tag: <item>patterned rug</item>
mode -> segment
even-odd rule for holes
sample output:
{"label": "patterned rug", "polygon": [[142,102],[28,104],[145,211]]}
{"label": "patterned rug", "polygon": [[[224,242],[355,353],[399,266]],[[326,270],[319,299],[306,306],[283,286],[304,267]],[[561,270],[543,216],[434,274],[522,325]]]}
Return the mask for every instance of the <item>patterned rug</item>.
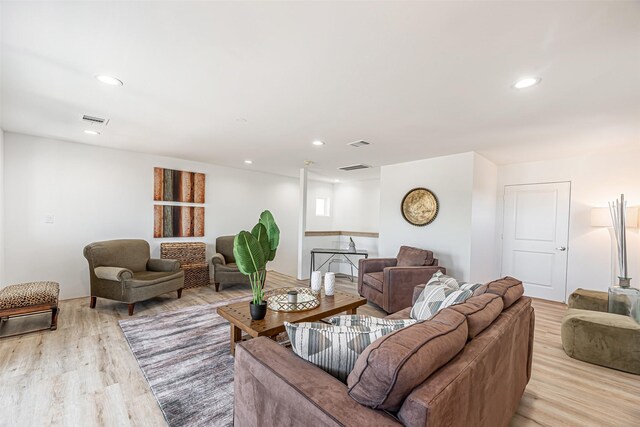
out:
{"label": "patterned rug", "polygon": [[195,306],[180,310],[152,316],[120,321],[119,324],[140,367],[155,396],[169,426],[233,426],[233,358],[229,352],[229,322],[216,314],[216,307],[239,301],[251,299],[244,297],[209,305]]}

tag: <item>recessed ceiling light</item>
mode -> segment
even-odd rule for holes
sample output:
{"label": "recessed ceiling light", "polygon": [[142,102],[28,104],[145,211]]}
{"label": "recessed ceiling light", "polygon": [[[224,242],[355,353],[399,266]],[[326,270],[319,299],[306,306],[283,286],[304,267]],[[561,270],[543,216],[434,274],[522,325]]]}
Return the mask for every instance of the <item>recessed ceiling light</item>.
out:
{"label": "recessed ceiling light", "polygon": [[339,183],[341,181],[339,179],[335,179],[334,181],[335,183]]}
{"label": "recessed ceiling light", "polygon": [[85,135],[86,134],[93,135],[100,135],[100,132],[93,130],[84,130]]}
{"label": "recessed ceiling light", "polygon": [[315,146],[320,146],[325,145],[324,141],[316,140],[311,143]]}
{"label": "recessed ceiling light", "polygon": [[519,80],[512,85],[512,88],[519,89],[529,88],[538,84],[542,81],[540,77],[527,77]]}
{"label": "recessed ceiling light", "polygon": [[99,81],[105,84],[116,86],[123,86],[123,82],[120,80],[114,77],[106,75],[96,75],[95,78]]}
{"label": "recessed ceiling light", "polygon": [[251,160],[247,160],[249,159],[243,161],[245,162],[243,163],[247,164],[251,164],[254,162]]}

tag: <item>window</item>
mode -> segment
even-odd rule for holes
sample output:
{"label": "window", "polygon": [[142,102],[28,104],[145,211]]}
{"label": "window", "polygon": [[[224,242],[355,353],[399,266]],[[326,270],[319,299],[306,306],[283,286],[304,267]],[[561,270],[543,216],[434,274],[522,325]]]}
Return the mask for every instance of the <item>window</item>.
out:
{"label": "window", "polygon": [[316,216],[330,216],[330,199],[328,198],[316,198]]}

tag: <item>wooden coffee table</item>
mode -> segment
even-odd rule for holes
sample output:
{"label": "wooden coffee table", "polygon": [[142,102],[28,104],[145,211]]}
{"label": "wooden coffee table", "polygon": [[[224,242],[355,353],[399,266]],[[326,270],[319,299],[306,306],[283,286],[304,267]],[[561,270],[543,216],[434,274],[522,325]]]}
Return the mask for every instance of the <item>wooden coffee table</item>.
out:
{"label": "wooden coffee table", "polygon": [[365,298],[336,291],[334,296],[327,296],[323,294],[319,297],[320,305],[315,309],[299,312],[281,312],[268,309],[264,319],[257,321],[251,319],[248,301],[240,302],[217,308],[217,313],[230,322],[230,351],[234,356],[236,343],[242,340],[242,330],[251,337],[267,336],[273,339],[280,333],[285,331],[284,322],[294,323],[315,321],[344,312],[348,314],[356,314],[357,308],[368,303]]}

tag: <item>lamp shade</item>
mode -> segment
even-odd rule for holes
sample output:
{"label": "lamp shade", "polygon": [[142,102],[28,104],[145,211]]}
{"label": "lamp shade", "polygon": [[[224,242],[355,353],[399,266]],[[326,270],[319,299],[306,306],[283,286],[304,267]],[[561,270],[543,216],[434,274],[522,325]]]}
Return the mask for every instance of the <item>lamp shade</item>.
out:
{"label": "lamp shade", "polygon": [[[610,211],[608,207],[596,207],[591,209],[591,226],[596,227],[613,227]],[[626,210],[626,222],[627,228],[638,228],[638,207],[628,207]]]}

